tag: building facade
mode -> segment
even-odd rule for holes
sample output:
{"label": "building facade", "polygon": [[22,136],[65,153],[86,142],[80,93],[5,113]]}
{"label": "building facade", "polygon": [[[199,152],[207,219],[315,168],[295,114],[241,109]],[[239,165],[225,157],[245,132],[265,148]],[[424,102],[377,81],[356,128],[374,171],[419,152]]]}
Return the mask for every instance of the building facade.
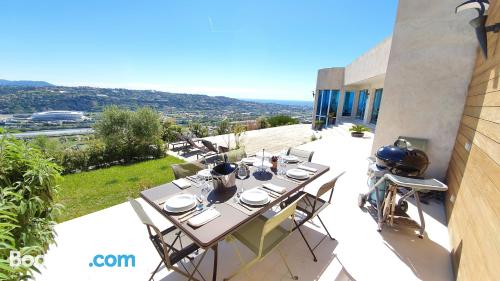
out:
{"label": "building facade", "polygon": [[[499,72],[500,58],[498,33],[487,32],[488,58],[483,57],[479,50],[474,30],[468,22],[478,15],[472,10],[459,14],[455,14],[455,7],[465,1],[445,0],[441,1],[427,0],[400,0],[392,37],[386,40],[345,67],[320,69],[318,73],[313,119],[328,124],[347,118],[374,125],[375,133],[372,149],[372,154],[381,146],[390,144],[400,136],[422,139],[426,140],[426,152],[431,162],[425,176],[436,178],[449,184],[445,202],[452,260],[457,280],[498,280],[500,276],[496,267],[500,261],[500,219],[500,130],[500,93]],[[500,6],[498,1],[491,1],[486,26],[493,26],[500,18]]]}
{"label": "building facade", "polygon": [[318,72],[313,113],[313,119],[316,124],[320,123],[325,126],[332,125],[343,119],[349,119],[375,126],[377,122],[381,104],[386,73],[391,46],[392,38],[388,38],[361,56],[345,67],[337,67],[321,69]]}

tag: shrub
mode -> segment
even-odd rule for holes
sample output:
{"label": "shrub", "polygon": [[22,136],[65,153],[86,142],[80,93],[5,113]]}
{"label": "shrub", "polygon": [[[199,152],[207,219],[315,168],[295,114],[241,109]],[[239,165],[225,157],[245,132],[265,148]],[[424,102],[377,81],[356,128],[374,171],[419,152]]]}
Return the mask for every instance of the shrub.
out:
{"label": "shrub", "polygon": [[178,125],[175,124],[175,120],[169,118],[162,121],[162,129],[161,136],[162,140],[168,143],[175,142],[181,140],[177,137],[182,133],[182,127]]}
{"label": "shrub", "polygon": [[298,121],[298,120],[286,115],[278,115],[270,117],[267,120],[270,126],[270,127],[274,127],[286,125],[291,125],[300,123]]}
{"label": "shrub", "polygon": [[216,135],[220,135],[229,134],[231,130],[231,128],[229,120],[227,118],[218,123],[216,128],[215,129]]}
{"label": "shrub", "polygon": [[143,107],[134,112],[114,106],[111,106],[104,109],[100,120],[95,125],[96,136],[104,143],[106,155],[109,161],[123,161],[128,162],[134,159],[141,159],[149,157],[156,157],[163,156],[165,148],[162,139],[162,127],[159,114],[151,108]]}
{"label": "shrub", "polygon": [[37,149],[24,142],[4,135],[0,134],[0,271],[0,280],[13,280],[28,279],[36,269],[36,265],[29,267],[22,266],[14,268],[9,266],[8,258],[11,250],[18,250],[22,255],[29,254],[33,256],[44,254],[47,250],[50,244],[54,242],[55,235],[54,228],[56,215],[62,206],[54,203],[53,199],[58,190],[57,182],[60,176],[60,167],[50,161]]}
{"label": "shrub", "polygon": [[246,127],[245,125],[240,123],[237,123],[232,126],[232,131],[234,135],[235,139],[235,149],[239,149],[241,143],[242,137],[245,133],[247,128]]}
{"label": "shrub", "polygon": [[259,119],[258,117],[256,121],[257,123],[257,128],[262,129],[270,127],[270,125],[268,121],[265,117],[259,117]]}
{"label": "shrub", "polygon": [[64,172],[73,172],[79,170],[86,170],[89,165],[89,156],[86,150],[87,149],[79,149],[69,148],[64,151],[63,157],[60,163],[64,168]]}
{"label": "shrub", "polygon": [[189,129],[194,135],[195,136],[199,138],[207,137],[208,135],[208,127],[204,126],[197,122],[193,122],[188,125]]}

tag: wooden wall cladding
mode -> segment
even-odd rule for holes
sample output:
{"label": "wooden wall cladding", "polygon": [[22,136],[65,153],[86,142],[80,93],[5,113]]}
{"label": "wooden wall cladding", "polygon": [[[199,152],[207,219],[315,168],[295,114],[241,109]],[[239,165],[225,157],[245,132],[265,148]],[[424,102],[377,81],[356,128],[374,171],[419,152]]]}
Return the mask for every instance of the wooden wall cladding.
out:
{"label": "wooden wall cladding", "polygon": [[[488,37],[489,57],[486,61],[478,50],[475,68],[470,84],[461,122],[447,174],[449,189],[447,193],[446,204],[449,231],[453,250],[452,256],[457,280],[500,280],[500,45],[500,33],[489,32]],[[487,26],[500,21],[500,5],[495,1],[491,1]]]}

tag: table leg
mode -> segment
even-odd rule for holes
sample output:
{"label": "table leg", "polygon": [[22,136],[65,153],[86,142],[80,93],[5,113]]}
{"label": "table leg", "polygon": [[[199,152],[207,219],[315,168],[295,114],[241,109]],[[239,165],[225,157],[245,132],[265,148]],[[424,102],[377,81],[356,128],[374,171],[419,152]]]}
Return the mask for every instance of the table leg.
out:
{"label": "table leg", "polygon": [[212,247],[212,249],[214,252],[214,259],[213,270],[213,274],[212,281],[216,281],[217,277],[217,271],[218,253],[218,243]]}

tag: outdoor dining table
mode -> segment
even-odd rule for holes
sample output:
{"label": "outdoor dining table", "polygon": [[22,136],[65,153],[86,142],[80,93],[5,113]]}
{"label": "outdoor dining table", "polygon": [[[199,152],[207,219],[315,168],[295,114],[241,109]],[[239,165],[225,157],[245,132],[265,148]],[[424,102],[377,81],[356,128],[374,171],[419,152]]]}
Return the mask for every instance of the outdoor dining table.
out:
{"label": "outdoor dining table", "polygon": [[[140,196],[186,235],[201,248],[205,250],[212,249],[214,252],[213,275],[212,280],[216,281],[217,273],[218,251],[218,242],[223,240],[230,234],[234,232],[246,223],[252,220],[278,204],[282,201],[295,193],[328,171],[329,167],[324,165],[308,162],[299,164],[318,170],[310,173],[310,177],[305,180],[292,180],[283,175],[278,175],[273,171],[262,172],[251,166],[249,178],[243,179],[237,179],[236,184],[238,188],[248,189],[261,186],[262,184],[271,183],[281,187],[285,187],[286,191],[280,195],[269,196],[272,200],[266,205],[256,208],[247,208],[235,203],[236,189],[226,193],[218,193],[213,190],[205,197],[209,207],[214,207],[221,215],[215,219],[199,227],[195,228],[186,223],[179,220],[182,214],[175,214],[169,213],[163,210],[163,203],[170,197],[180,193],[184,193],[197,195],[201,194],[201,188],[196,188],[193,183],[188,189],[181,189],[172,183],[161,185],[141,192]],[[288,163],[286,169],[296,168],[299,165]]]}

